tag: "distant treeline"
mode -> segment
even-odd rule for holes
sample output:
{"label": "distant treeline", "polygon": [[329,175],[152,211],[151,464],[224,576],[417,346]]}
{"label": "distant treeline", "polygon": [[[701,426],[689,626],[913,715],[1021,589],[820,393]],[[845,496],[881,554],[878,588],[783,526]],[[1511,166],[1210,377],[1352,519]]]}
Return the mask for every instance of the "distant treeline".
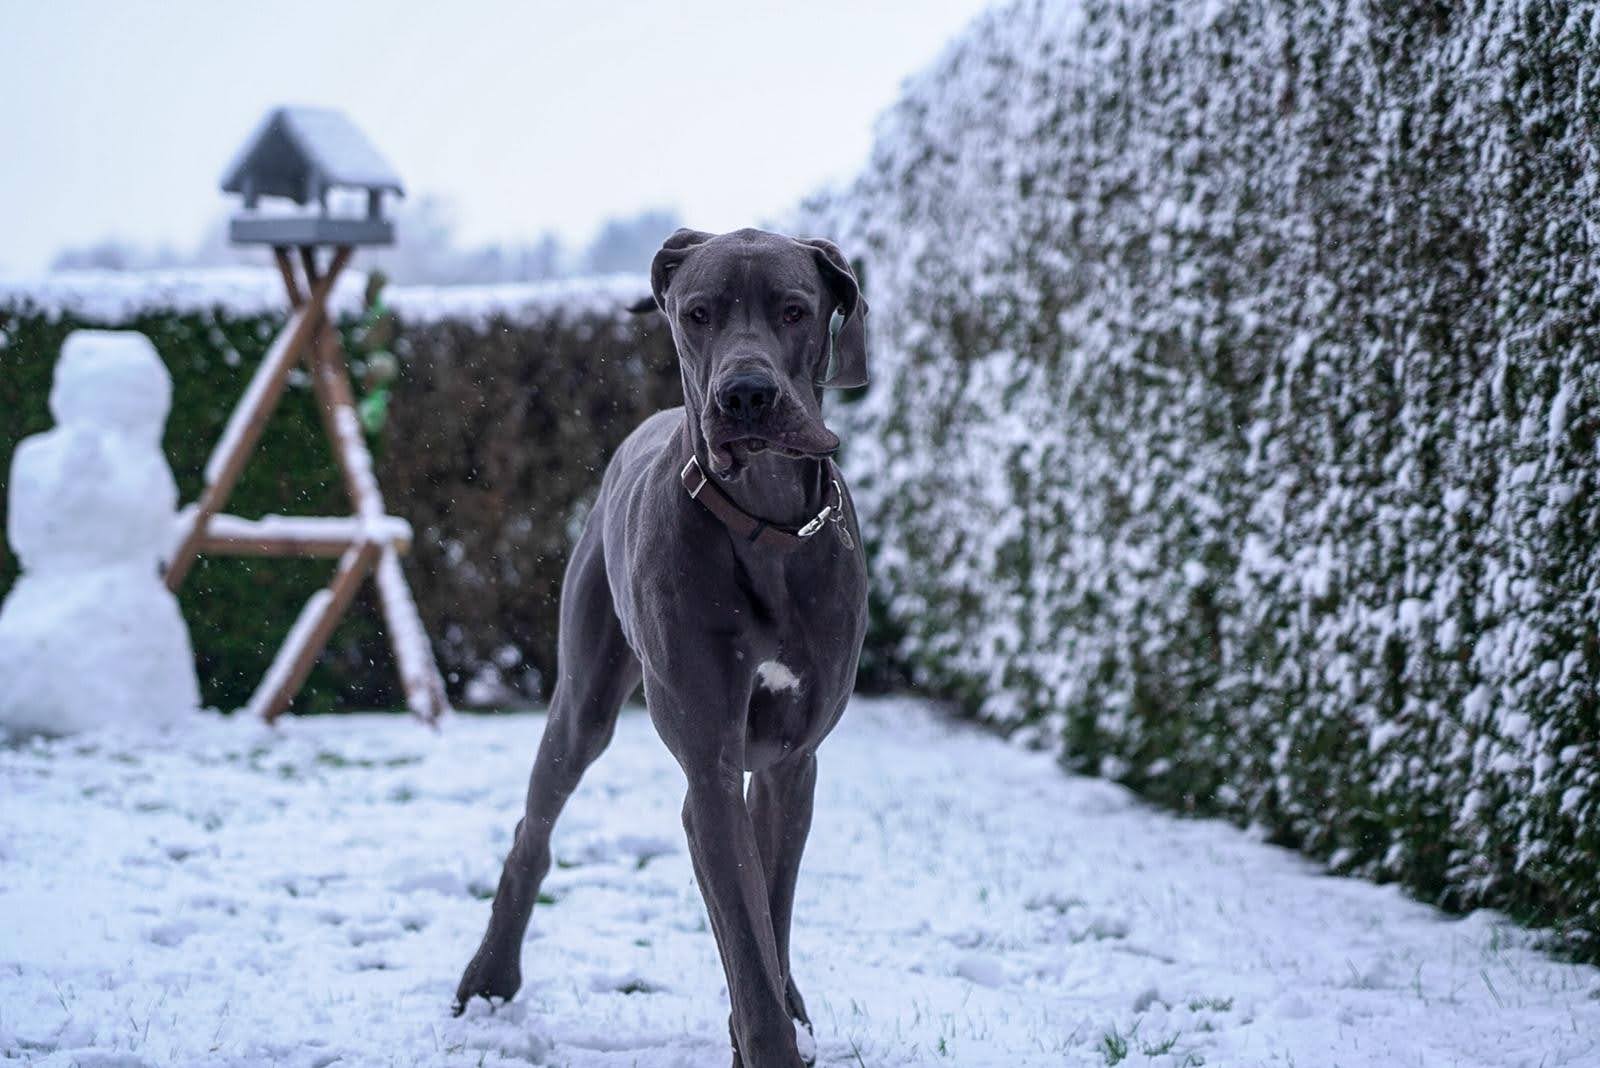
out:
{"label": "distant treeline", "polygon": [[[435,195],[424,195],[393,206],[399,240],[393,247],[367,251],[361,261],[365,269],[382,269],[392,280],[406,284],[501,284],[643,271],[663,238],[681,224],[676,211],[658,208],[603,220],[588,243],[573,247],[549,230],[530,240],[512,240],[472,245],[460,240],[450,201]],[[256,264],[262,259],[259,250],[232,244],[228,237],[228,214],[215,217],[195,246],[154,246],[112,237],[60,250],[50,263],[53,271],[129,271],[180,270]]]}

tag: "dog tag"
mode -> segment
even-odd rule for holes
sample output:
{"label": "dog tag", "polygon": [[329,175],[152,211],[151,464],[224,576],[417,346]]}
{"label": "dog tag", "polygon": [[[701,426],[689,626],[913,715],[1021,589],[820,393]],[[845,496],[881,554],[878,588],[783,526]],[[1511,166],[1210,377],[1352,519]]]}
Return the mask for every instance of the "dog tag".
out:
{"label": "dog tag", "polygon": [[843,520],[843,510],[841,509],[839,513],[834,519],[834,523],[845,548],[848,550],[854,550],[854,542],[850,534],[847,526]]}

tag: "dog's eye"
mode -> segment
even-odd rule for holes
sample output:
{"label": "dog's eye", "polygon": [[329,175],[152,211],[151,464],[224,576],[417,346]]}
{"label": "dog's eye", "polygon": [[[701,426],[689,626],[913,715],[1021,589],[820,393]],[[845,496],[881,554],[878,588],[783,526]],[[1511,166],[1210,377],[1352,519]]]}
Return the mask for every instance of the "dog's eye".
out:
{"label": "dog's eye", "polygon": [[801,305],[795,304],[790,304],[783,309],[782,316],[782,321],[787,324],[793,324],[799,322],[805,315],[805,310]]}
{"label": "dog's eye", "polygon": [[710,316],[706,308],[702,306],[696,306],[689,311],[688,318],[694,323],[700,325],[704,325],[709,322]]}

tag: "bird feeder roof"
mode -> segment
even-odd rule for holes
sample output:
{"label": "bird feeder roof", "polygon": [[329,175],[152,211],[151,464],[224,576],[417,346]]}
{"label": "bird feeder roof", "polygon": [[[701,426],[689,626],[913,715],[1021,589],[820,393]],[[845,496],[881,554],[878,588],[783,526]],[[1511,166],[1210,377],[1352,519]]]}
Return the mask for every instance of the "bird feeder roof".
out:
{"label": "bird feeder roof", "polygon": [[339,187],[404,194],[403,185],[392,167],[343,113],[329,109],[303,107],[279,107],[267,115],[227,168],[222,184],[224,192],[287,197],[304,206],[315,188]]}

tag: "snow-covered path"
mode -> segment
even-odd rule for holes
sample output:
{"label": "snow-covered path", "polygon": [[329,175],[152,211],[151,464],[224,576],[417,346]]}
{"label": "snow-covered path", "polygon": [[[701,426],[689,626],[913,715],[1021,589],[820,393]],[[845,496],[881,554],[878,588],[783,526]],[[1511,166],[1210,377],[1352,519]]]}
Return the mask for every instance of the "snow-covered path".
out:
{"label": "snow-covered path", "polygon": [[[0,750],[0,1052],[44,1064],[543,1064],[583,1066],[722,1066],[728,1062],[723,981],[681,840],[679,773],[640,712],[630,710],[557,831],[554,868],[526,945],[523,995],[493,1014],[481,1003],[459,1021],[447,1014],[453,985],[481,930],[542,717],[457,718],[437,737],[394,716],[294,720],[276,733],[247,722],[209,719],[179,739],[138,741],[102,734]],[[1107,783],[1064,776],[1046,759],[941,719],[914,701],[859,699],[824,750],[816,825],[800,885],[794,968],[817,1025],[822,1064],[1003,1066],[1133,1064],[1355,1066],[1600,1065],[1600,971],[1556,963],[1529,949],[1527,936],[1487,913],[1453,920],[1384,888],[1323,876],[1309,863],[1218,823],[1174,820]]]}

